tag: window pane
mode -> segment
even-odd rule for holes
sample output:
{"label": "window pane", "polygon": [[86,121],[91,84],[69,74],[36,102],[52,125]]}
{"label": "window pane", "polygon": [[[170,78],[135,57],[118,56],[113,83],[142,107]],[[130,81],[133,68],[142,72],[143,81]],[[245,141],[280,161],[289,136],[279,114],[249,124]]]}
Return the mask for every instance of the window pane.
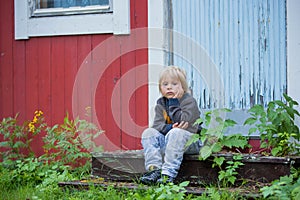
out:
{"label": "window pane", "polygon": [[109,0],[37,0],[37,7],[38,9],[47,8],[62,8],[77,7],[81,7],[97,5],[103,6],[104,5],[109,5]]}

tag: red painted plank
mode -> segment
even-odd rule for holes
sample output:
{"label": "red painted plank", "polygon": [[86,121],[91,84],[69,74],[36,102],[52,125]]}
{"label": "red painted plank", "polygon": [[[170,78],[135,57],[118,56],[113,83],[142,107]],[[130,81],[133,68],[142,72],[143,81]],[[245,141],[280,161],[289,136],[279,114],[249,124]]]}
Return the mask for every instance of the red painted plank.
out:
{"label": "red painted plank", "polygon": [[44,38],[39,38],[38,43],[38,73],[39,77],[38,88],[39,99],[38,100],[39,106],[39,110],[42,110],[45,116],[45,118],[50,124],[51,120],[51,68],[51,38],[47,37],[42,37]]}
{"label": "red painted plank", "polygon": [[[148,50],[146,49],[136,50],[136,64],[140,69],[138,77],[137,83],[136,83],[139,87],[136,91],[136,121],[137,126],[142,127],[143,127],[144,130],[148,125]],[[136,134],[138,139],[135,140],[136,144],[135,148],[138,149],[142,148],[140,140],[142,132],[140,128]],[[146,39],[145,43],[148,43]]]}
{"label": "red painted plank", "polygon": [[130,13],[130,17],[131,29],[146,27],[148,26],[148,5],[147,0],[133,0],[135,1],[131,1]]}
{"label": "red painted plank", "polygon": [[[26,42],[26,56],[25,61],[26,59],[25,74],[25,98],[26,112],[25,114],[26,120],[32,120],[34,116],[35,111],[40,109],[39,104],[39,67],[40,67],[38,62],[39,58],[39,53],[38,55],[39,50],[38,48],[39,44],[39,40],[37,38],[33,38]],[[32,142],[32,147],[33,151],[37,153],[38,156],[42,150],[41,149],[41,140],[35,138]]]}
{"label": "red painted plank", "polygon": [[[81,81],[80,88],[76,88],[81,91],[78,92],[82,95],[78,96],[77,102],[78,100],[77,114],[78,112],[81,119],[91,120],[89,119],[91,118],[86,115],[85,116],[86,111],[91,105],[90,80],[91,81],[88,77],[87,79],[82,82]],[[88,58],[88,56],[91,51],[91,45],[92,47],[91,41],[91,37],[92,36],[89,35],[85,36],[78,36],[78,44],[77,42],[78,54],[77,61],[79,65],[79,67],[87,66],[88,70],[90,70],[91,61],[89,56]],[[89,71],[87,71],[83,73],[89,73]],[[75,116],[73,117],[77,117],[79,116]]]}
{"label": "red painted plank", "polygon": [[65,110],[64,101],[65,103],[64,94],[65,88],[64,79],[65,75],[64,70],[65,66],[64,65],[64,47],[65,49],[64,41],[64,37],[53,37],[52,39],[51,60],[52,64],[51,65],[51,118],[52,124],[55,124],[62,123],[65,115]]}
{"label": "red painted plank", "polygon": [[65,54],[64,58],[65,72],[65,78],[64,76],[65,82],[65,109],[72,117],[72,100],[73,88],[75,79],[79,66],[77,58],[78,52],[77,46],[78,42],[78,37],[76,36],[66,36],[65,39],[65,50],[64,48]]}
{"label": "red painted plank", "polygon": [[[121,93],[121,104],[122,132],[122,149],[134,149],[136,141],[135,141],[137,129],[135,124],[136,120],[136,104],[137,104],[135,96],[136,84],[137,75],[135,69],[137,67],[135,61],[135,55],[136,57],[134,45],[135,41],[133,39],[132,41],[133,51],[127,53],[121,56],[121,64],[122,62],[121,71],[122,75],[120,80],[121,88],[122,88]],[[128,44],[122,43],[122,46]],[[133,105],[134,106],[130,106],[130,104]],[[129,36],[132,37],[134,36]]]}
{"label": "red painted plank", "polygon": [[25,73],[26,85],[26,90],[25,88],[26,94],[26,119],[31,120],[33,116],[35,111],[39,109],[38,101],[39,97],[38,90],[39,79],[38,74],[39,70],[38,61],[38,40],[37,38],[33,38],[26,42],[26,69]]}
{"label": "red painted plank", "polygon": [[0,84],[1,97],[0,104],[0,117],[8,117],[14,115],[13,110],[13,65],[12,67],[13,59],[13,53],[12,55],[13,49],[12,50],[13,42],[13,15],[11,11],[13,8],[13,1],[1,1],[0,8],[0,12],[2,17],[0,17],[0,79],[1,77]]}
{"label": "red painted plank", "polygon": [[[122,84],[122,90],[125,96],[128,92],[131,94],[129,103],[122,101],[122,123],[122,144],[125,149],[141,149],[140,139],[142,131],[148,124],[148,90],[147,86],[148,74],[148,69],[147,65],[148,59],[148,54],[147,45],[148,47],[147,31],[143,30],[135,30],[135,28],[147,27],[147,1],[131,1],[131,28],[133,29],[130,36],[122,40],[122,52],[127,54],[122,56],[122,76],[131,76],[130,80],[126,84]],[[130,113],[126,112],[129,108]],[[128,67],[124,68],[123,65]]]}
{"label": "red painted plank", "polygon": [[[112,98],[112,92],[121,93],[118,91],[114,90],[115,85],[119,79],[120,77],[120,68],[121,64],[120,62],[120,58],[117,57],[113,63],[107,68],[105,76],[106,78],[106,89],[107,87],[106,94],[107,111],[106,113],[102,113],[102,115],[105,114],[108,120],[108,122],[106,125],[106,134],[110,141],[118,147],[121,148],[121,135],[120,128],[122,128],[118,125],[122,119],[120,117],[121,105],[118,98],[114,103],[111,101],[116,100]],[[115,54],[114,51],[115,49],[118,53],[120,49],[116,49],[112,48],[107,52]],[[113,112],[114,109],[117,112]]]}
{"label": "red painted plank", "polygon": [[[94,111],[95,115],[92,119],[94,123],[98,125],[98,129],[99,128],[106,131],[95,141],[98,145],[102,145],[104,149],[108,150],[112,150],[114,145],[110,143],[110,141],[106,135],[109,134],[109,130],[107,129],[107,125],[109,121],[106,114],[110,108],[108,107],[110,101],[106,98],[108,89],[106,86],[107,77],[104,75],[99,74],[93,77],[93,78],[96,83],[94,87],[95,87],[95,100],[94,98],[95,106]],[[92,44],[93,52],[92,50],[93,58],[93,62],[95,63],[94,70],[103,71],[106,67],[107,51],[105,50],[107,47],[105,41],[110,38],[110,35],[95,35],[92,39]]]}
{"label": "red painted plank", "polygon": [[26,115],[26,80],[25,76],[26,72],[26,61],[25,52],[26,50],[25,41],[15,41],[14,43],[13,50],[14,48],[13,57],[14,64],[13,62],[14,72],[14,113],[18,113],[18,118],[22,123],[25,119]]}
{"label": "red painted plank", "polygon": [[120,129],[118,125],[120,121],[120,106],[119,97],[112,99],[112,94],[113,90],[118,96],[120,91],[114,91],[115,85],[120,77],[120,57],[119,59],[120,48],[119,41],[117,37],[109,37],[98,47],[94,57],[97,57],[99,62],[99,69],[104,72],[102,76],[97,78],[101,79],[100,80],[97,88],[96,97],[96,105],[97,117],[101,127],[105,132],[103,139],[103,144],[106,150],[116,150],[121,148]]}

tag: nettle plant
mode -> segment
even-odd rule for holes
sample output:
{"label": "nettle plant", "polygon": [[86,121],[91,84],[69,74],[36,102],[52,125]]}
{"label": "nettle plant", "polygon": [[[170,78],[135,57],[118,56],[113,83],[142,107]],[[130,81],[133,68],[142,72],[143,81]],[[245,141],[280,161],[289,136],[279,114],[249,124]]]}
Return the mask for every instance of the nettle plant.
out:
{"label": "nettle plant", "polygon": [[205,160],[210,157],[213,157],[213,162],[212,167],[217,167],[220,169],[218,179],[223,186],[226,187],[230,184],[234,185],[238,175],[237,170],[240,166],[244,165],[242,162],[242,156],[239,151],[235,152],[231,160],[227,160],[222,156],[218,156],[217,152],[218,153],[225,149],[231,150],[240,149],[244,149],[249,147],[248,138],[239,133],[230,134],[226,135],[225,133],[228,128],[236,125],[235,121],[230,119],[226,119],[226,113],[232,111],[229,109],[216,109],[205,113],[204,118],[199,118],[194,124],[202,124],[203,126],[200,134],[194,134],[192,140],[188,142],[187,146],[199,139],[204,142],[204,146],[200,149],[199,156],[199,160]]}
{"label": "nettle plant", "polygon": [[249,125],[253,127],[249,129],[249,136],[255,132],[259,132],[261,139],[261,148],[266,149],[266,153],[270,151],[273,156],[299,155],[300,151],[300,145],[299,141],[300,137],[299,128],[295,123],[295,119],[296,115],[300,116],[298,111],[294,107],[299,104],[286,94],[283,94],[285,101],[277,100],[269,102],[266,109],[261,105],[255,105],[247,111],[252,115],[247,119],[245,120],[244,125]]}
{"label": "nettle plant", "polygon": [[200,139],[200,140],[204,142],[204,146],[201,149],[199,153],[199,159],[204,160],[211,156],[213,153],[217,153],[221,151],[226,148],[229,149],[233,149],[237,148],[244,149],[249,146],[248,143],[248,138],[239,133],[230,134],[226,135],[225,133],[228,128],[236,125],[237,124],[234,120],[230,119],[226,119],[226,113],[232,111],[229,109],[222,109],[218,109],[205,112],[204,118],[200,118],[196,120],[195,124],[202,124],[202,129],[200,134],[195,134],[192,139],[187,145]]}

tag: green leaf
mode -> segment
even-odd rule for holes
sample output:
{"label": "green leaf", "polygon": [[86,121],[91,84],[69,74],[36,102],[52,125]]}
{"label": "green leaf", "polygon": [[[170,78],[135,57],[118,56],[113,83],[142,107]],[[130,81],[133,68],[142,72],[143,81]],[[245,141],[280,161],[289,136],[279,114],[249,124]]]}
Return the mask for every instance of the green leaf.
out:
{"label": "green leaf", "polygon": [[17,141],[13,146],[13,148],[19,148],[26,147],[26,144],[25,143],[21,141]]}
{"label": "green leaf", "polygon": [[231,127],[237,124],[236,121],[230,119],[226,119],[225,122],[225,126],[227,127],[231,126]]}
{"label": "green leaf", "polygon": [[291,193],[294,200],[295,199],[300,199],[300,184],[299,186],[295,187],[292,191]]}
{"label": "green leaf", "polygon": [[292,119],[294,119],[294,113],[295,115],[294,109],[288,107],[286,108],[287,112]]}
{"label": "green leaf", "polygon": [[214,161],[215,164],[213,164],[213,168],[214,167],[216,163],[217,166],[220,166],[224,163],[225,159],[225,157],[215,157],[213,161]]}
{"label": "green leaf", "polygon": [[256,123],[257,119],[253,117],[249,117],[249,118],[245,120],[244,125],[252,125]]}
{"label": "green leaf", "polygon": [[234,182],[235,184],[236,178],[235,176],[230,176],[228,179],[228,180],[233,186]]}
{"label": "green leaf", "polygon": [[185,146],[187,147],[194,143],[195,142],[197,142],[200,138],[199,134],[193,134],[190,140],[188,140],[187,144]]}
{"label": "green leaf", "polygon": [[178,185],[181,187],[185,187],[189,185],[189,181],[185,181],[183,182],[182,182]]}
{"label": "green leaf", "polygon": [[209,146],[203,146],[200,150],[200,155],[199,155],[202,160],[206,160],[207,158],[211,156],[212,152],[212,148]]}
{"label": "green leaf", "polygon": [[4,142],[0,142],[0,147],[5,147],[6,148],[10,147],[10,142],[8,141],[2,141]]}
{"label": "green leaf", "polygon": [[285,107],[285,105],[282,101],[278,100],[273,101],[278,105],[282,107]]}
{"label": "green leaf", "polygon": [[212,148],[212,152],[215,153],[220,152],[222,149],[222,145],[218,142],[214,144],[213,144]]}
{"label": "green leaf", "polygon": [[204,121],[202,118],[198,118],[195,122],[194,125],[202,124]]}
{"label": "green leaf", "polygon": [[235,135],[230,135],[226,137],[225,138],[223,142],[223,145],[230,148],[235,147],[239,147],[244,148],[248,143],[248,139],[245,137],[239,134],[233,134]]}
{"label": "green leaf", "polygon": [[247,111],[250,113],[255,114],[253,115],[257,116],[264,112],[264,109],[262,105],[257,104],[253,106]]}
{"label": "green leaf", "polygon": [[249,133],[250,135],[256,132],[257,130],[257,128],[253,127],[249,129]]}
{"label": "green leaf", "polygon": [[277,156],[279,152],[283,151],[282,150],[282,147],[280,146],[278,147],[276,147],[271,150],[272,157],[273,156]]}

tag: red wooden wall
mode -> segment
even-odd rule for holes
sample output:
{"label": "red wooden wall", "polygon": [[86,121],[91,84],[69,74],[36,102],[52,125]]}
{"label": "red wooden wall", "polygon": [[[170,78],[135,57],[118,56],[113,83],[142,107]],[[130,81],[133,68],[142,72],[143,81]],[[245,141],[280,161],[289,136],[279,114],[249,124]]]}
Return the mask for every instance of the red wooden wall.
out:
{"label": "red wooden wall", "polygon": [[[17,112],[21,121],[32,119],[35,110],[42,110],[48,123],[52,125],[63,122],[63,119],[67,112],[74,113],[73,107],[73,89],[78,71],[87,57],[95,48],[113,37],[118,41],[119,46],[115,45],[112,47],[107,43],[104,52],[108,55],[101,55],[103,60],[111,53],[120,52],[120,55],[106,69],[96,88],[95,105],[96,120],[105,132],[105,139],[100,140],[107,149],[141,149],[140,141],[141,129],[136,127],[145,127],[148,122],[148,94],[147,85],[139,86],[139,82],[143,81],[147,81],[147,74],[148,52],[147,48],[133,50],[122,54],[122,50],[127,48],[126,45],[135,45],[135,43],[144,43],[143,46],[147,46],[147,36],[145,31],[143,34],[132,34],[125,36],[114,36],[110,34],[67,36],[43,37],[33,37],[28,40],[14,40],[14,9],[13,0],[8,1],[0,1],[0,119],[5,117],[14,116]],[[147,0],[131,0],[131,17],[130,15],[132,32],[138,28],[147,27]],[[119,96],[120,100],[118,105],[112,105],[112,93],[117,83],[124,75],[138,66],[143,66],[135,73],[130,73],[131,77],[131,82],[121,83]],[[135,132],[131,133],[122,130],[127,124],[123,122],[128,121],[128,115],[121,112],[127,107],[130,109],[130,116],[136,125],[126,129]],[[126,87],[134,88],[136,84],[136,90],[130,97],[129,103],[123,102],[122,96],[126,95]],[[38,153],[42,152],[42,144],[41,135],[34,140],[33,149]],[[112,109],[111,108],[115,106],[119,112],[121,125],[118,125],[113,116]],[[88,98],[93,98],[91,94],[87,94]],[[91,91],[87,88],[87,92]]]}

